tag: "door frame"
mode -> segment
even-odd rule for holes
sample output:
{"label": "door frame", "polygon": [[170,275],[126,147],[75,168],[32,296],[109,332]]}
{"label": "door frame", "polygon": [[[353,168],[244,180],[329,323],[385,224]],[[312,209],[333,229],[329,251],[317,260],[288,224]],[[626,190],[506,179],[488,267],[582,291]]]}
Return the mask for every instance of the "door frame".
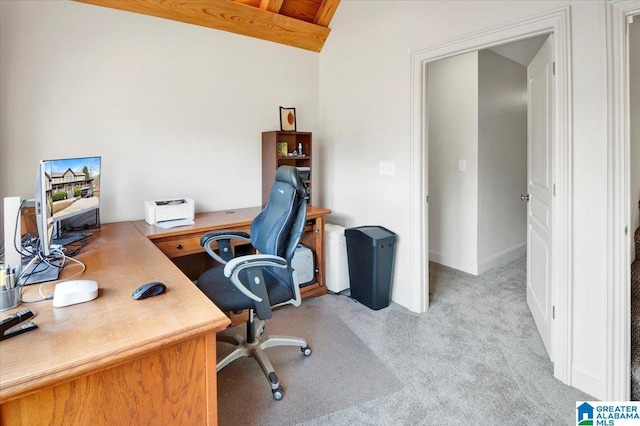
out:
{"label": "door frame", "polygon": [[411,75],[410,104],[411,129],[410,160],[410,193],[411,197],[410,216],[410,309],[417,312],[425,312],[429,305],[428,256],[428,168],[427,164],[428,142],[428,120],[426,82],[426,67],[429,62],[460,54],[479,50],[544,34],[553,33],[555,37],[553,46],[556,65],[556,89],[553,114],[554,132],[552,170],[555,193],[552,218],[552,250],[554,257],[551,267],[552,299],[555,310],[555,319],[552,325],[552,345],[554,364],[554,376],[566,384],[571,384],[572,334],[572,245],[572,156],[572,106],[571,101],[572,75],[570,55],[570,10],[568,6],[520,19],[500,26],[476,32],[421,49],[410,51]]}
{"label": "door frame", "polygon": [[633,230],[628,228],[631,222],[630,211],[630,127],[628,57],[628,20],[630,16],[640,14],[640,0],[609,0],[606,5],[608,117],[608,152],[607,165],[608,172],[607,253],[606,330],[605,372],[606,400],[629,400],[630,396],[631,359],[630,274],[630,241]]}

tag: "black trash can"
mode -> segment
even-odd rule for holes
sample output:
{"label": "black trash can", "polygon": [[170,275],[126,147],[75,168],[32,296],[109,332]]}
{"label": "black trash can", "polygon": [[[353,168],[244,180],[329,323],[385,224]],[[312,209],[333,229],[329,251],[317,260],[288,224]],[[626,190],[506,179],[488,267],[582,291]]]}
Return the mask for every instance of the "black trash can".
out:
{"label": "black trash can", "polygon": [[380,226],[362,226],[358,227],[345,229],[345,233],[351,293],[352,297],[369,308],[377,310],[387,307],[390,302],[392,277],[395,249],[395,245],[397,238],[396,234]]}

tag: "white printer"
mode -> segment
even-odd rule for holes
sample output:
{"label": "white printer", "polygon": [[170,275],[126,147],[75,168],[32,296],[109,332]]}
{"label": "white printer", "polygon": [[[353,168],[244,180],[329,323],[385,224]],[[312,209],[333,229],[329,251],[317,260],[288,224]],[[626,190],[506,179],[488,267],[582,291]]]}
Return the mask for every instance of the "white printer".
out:
{"label": "white printer", "polygon": [[194,200],[190,198],[180,198],[178,199],[170,199],[149,201],[145,201],[145,221],[151,225],[155,225],[173,221],[193,221],[195,211],[194,204]]}

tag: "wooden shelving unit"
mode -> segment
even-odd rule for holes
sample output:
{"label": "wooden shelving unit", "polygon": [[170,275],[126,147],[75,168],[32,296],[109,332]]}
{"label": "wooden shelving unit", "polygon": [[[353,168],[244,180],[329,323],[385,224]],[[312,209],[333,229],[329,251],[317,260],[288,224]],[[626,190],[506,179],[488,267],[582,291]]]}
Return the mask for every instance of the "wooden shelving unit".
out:
{"label": "wooden shelving unit", "polygon": [[[270,190],[275,180],[275,173],[278,167],[282,165],[288,165],[298,167],[308,167],[310,171],[308,179],[304,179],[308,189],[311,192],[313,171],[311,167],[312,163],[312,134],[308,132],[278,131],[268,131],[262,133],[262,205],[267,205]],[[286,144],[286,157],[279,148],[279,144]],[[299,147],[301,146],[303,155],[299,155]],[[294,156],[288,155],[296,151],[297,155]]]}

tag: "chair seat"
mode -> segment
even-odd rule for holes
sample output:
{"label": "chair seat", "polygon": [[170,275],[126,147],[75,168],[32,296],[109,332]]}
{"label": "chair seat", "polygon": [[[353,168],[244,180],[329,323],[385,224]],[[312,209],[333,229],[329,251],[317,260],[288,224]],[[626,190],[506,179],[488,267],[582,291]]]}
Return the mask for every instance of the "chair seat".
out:
{"label": "chair seat", "polygon": [[[248,309],[253,309],[254,305],[253,301],[242,294],[224,274],[224,265],[208,269],[199,277],[196,284],[199,289],[223,311],[238,311]],[[294,296],[292,290],[265,270],[264,277],[271,306],[291,300]],[[246,271],[240,272],[240,278],[242,282],[246,282]]]}

